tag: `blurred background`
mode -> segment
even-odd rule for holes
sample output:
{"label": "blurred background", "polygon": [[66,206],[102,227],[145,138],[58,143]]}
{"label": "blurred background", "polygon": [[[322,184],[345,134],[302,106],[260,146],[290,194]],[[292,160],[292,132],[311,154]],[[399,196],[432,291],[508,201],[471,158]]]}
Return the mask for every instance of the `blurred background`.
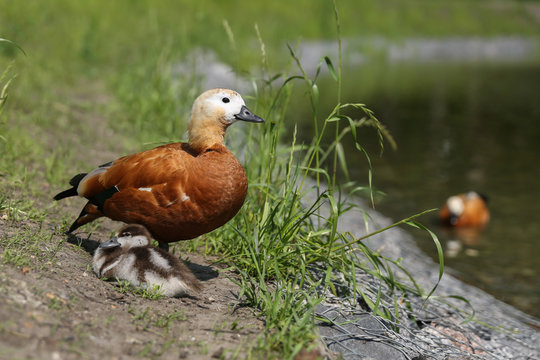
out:
{"label": "blurred background", "polygon": [[[343,102],[364,102],[392,134],[398,145],[396,151],[387,146],[381,157],[375,134],[366,131],[361,135],[372,156],[375,188],[385,194],[376,197],[376,209],[397,220],[427,209],[441,207],[448,196],[474,189],[488,195],[492,221],[482,230],[463,233],[440,228],[435,212],[421,219],[439,236],[446,251],[447,270],[460,278],[533,315],[540,316],[540,264],[540,226],[536,224],[540,210],[540,165],[540,2],[500,0],[385,0],[337,0],[343,49]],[[65,0],[19,2],[0,0],[0,38],[11,39],[25,50],[26,57],[16,47],[0,42],[0,74],[6,69],[7,78],[17,75],[10,86],[10,100],[5,104],[6,119],[0,122],[0,149],[5,162],[36,152],[46,142],[57,141],[56,152],[47,154],[47,161],[34,166],[45,173],[45,183],[57,181],[53,168],[61,166],[72,143],[68,136],[57,136],[73,128],[73,117],[65,114],[65,101],[73,101],[73,89],[87,89],[79,97],[93,96],[92,109],[107,119],[115,133],[125,135],[108,140],[106,132],[100,142],[122,143],[122,149],[136,148],[136,144],[179,139],[185,129],[175,119],[188,114],[193,98],[214,78],[213,86],[230,80],[249,94],[264,68],[271,75],[286,72],[296,72],[286,44],[296,48],[307,74],[314,77],[320,57],[328,56],[338,64],[337,32],[332,1],[323,0],[276,1],[266,2],[191,0],[130,0],[77,2]],[[313,139],[309,101],[304,93],[297,90],[289,107],[290,129],[297,123],[301,141]],[[330,75],[324,71],[319,78],[321,115],[331,112],[338,91]],[[368,171],[364,159],[351,159],[349,165],[352,179],[366,184]],[[419,234],[417,243],[428,255],[437,256],[432,241]],[[1,176],[19,173],[5,164],[0,169]],[[39,197],[41,182],[32,191]]]}

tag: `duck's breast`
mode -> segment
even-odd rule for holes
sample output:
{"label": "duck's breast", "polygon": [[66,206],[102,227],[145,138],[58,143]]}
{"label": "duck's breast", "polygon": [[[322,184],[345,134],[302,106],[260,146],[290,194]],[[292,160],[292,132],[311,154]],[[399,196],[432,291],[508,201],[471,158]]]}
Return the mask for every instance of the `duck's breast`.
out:
{"label": "duck's breast", "polygon": [[[213,230],[225,224],[240,210],[246,197],[248,185],[244,169],[232,154],[226,149],[222,152],[208,152],[199,156],[183,182],[179,182],[170,189],[171,193],[176,192],[176,197],[171,204],[162,208],[160,219],[162,226],[166,220],[171,225],[152,229],[153,233],[159,232],[158,239],[166,238],[170,241],[177,241],[179,236],[183,239],[190,239]],[[182,228],[178,232],[170,229]],[[168,195],[164,197],[170,200],[172,196]]]}
{"label": "duck's breast", "polygon": [[224,149],[220,152],[214,151],[210,151],[198,157],[196,164],[197,169],[190,175],[189,188],[187,192],[193,194],[193,201],[196,202],[205,216],[210,218],[230,215],[227,220],[235,214],[240,209],[244,202],[247,192],[248,185],[246,175],[242,166],[230,151]]}

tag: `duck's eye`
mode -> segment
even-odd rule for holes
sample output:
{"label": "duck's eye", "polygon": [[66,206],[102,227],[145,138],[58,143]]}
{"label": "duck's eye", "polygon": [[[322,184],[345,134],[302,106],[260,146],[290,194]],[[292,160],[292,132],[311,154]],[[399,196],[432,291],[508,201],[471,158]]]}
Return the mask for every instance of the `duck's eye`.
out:
{"label": "duck's eye", "polygon": [[129,232],[124,232],[120,235],[123,237],[131,237],[131,233]]}
{"label": "duck's eye", "polygon": [[230,101],[231,100],[227,97],[223,97],[225,98],[222,98],[222,102],[225,103],[229,103]]}

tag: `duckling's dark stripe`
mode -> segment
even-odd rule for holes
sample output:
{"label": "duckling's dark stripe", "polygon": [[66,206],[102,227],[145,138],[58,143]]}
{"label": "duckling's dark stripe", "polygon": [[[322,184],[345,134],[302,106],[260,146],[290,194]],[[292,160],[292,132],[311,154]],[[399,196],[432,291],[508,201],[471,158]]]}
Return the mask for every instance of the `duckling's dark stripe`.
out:
{"label": "duckling's dark stripe", "polygon": [[[114,249],[102,251],[101,256],[102,258],[105,257],[105,260],[102,265],[99,269],[100,276],[104,277],[108,277],[104,271],[104,270],[116,261],[117,261],[119,257],[122,252],[122,250],[118,248],[114,248]],[[110,273],[112,269],[113,270],[112,274],[114,274],[115,268],[115,267],[119,265],[119,263],[114,266],[113,266],[109,269],[108,269],[107,273]]]}
{"label": "duckling's dark stripe", "polygon": [[115,193],[119,192],[119,190],[116,186],[112,186],[114,187],[109,188],[89,199],[90,202],[98,207],[99,211],[103,213],[104,211],[104,207],[105,201],[112,197]]}

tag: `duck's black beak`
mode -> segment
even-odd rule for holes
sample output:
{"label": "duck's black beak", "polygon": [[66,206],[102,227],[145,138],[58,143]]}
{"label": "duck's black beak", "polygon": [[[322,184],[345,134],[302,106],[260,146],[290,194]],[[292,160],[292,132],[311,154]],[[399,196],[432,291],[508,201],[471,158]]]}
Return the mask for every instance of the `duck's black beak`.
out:
{"label": "duck's black beak", "polygon": [[119,244],[118,239],[116,236],[109,240],[99,245],[99,248],[105,249],[109,249],[114,248],[120,246],[120,242]]}
{"label": "duck's black beak", "polygon": [[264,122],[264,119],[254,114],[244,105],[241,109],[239,113],[235,115],[235,118],[239,120],[250,122],[260,123]]}

